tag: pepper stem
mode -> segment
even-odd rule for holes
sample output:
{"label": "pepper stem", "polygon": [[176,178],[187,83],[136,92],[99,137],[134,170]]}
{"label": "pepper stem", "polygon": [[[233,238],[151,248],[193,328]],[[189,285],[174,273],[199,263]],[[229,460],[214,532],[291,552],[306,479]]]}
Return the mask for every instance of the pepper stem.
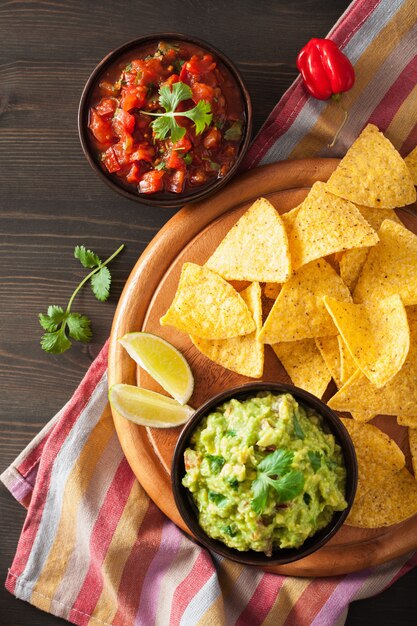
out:
{"label": "pepper stem", "polygon": [[333,94],[332,99],[339,104],[344,113],[344,118],[341,124],[337,130],[333,138],[332,142],[328,144],[328,148],[333,148],[335,145],[340,134],[340,133],[345,125],[349,116],[349,115],[348,111],[344,108],[340,100],[341,94]]}

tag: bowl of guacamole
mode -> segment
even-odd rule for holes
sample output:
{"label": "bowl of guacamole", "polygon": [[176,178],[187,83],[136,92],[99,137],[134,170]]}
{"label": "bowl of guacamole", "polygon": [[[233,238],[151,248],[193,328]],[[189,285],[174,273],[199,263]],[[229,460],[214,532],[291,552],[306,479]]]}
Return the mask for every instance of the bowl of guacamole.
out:
{"label": "bowl of guacamole", "polygon": [[258,382],[231,389],[212,398],[197,410],[182,432],[176,446],[172,467],[172,484],[177,507],[193,535],[205,546],[231,559],[250,564],[284,564],[304,557],[323,546],[343,523],[353,502],[357,481],[357,466],[355,452],[349,436],[337,415],[316,397],[292,385]]}

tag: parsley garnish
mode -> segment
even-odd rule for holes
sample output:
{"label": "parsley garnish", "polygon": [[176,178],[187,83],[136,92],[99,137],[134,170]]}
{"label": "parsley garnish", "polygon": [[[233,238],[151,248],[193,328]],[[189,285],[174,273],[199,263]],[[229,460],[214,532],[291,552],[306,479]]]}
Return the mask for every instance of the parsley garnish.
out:
{"label": "parsley garnish", "polygon": [[303,490],[304,484],[304,477],[301,471],[291,471],[291,466],[293,461],[294,453],[283,449],[279,449],[264,458],[259,464],[257,468],[257,477],[252,483],[252,489],[254,496],[251,503],[253,509],[259,516],[265,510],[270,488],[273,488],[277,493],[279,503],[285,502],[294,498]]}
{"label": "parsley garnish", "polygon": [[69,337],[77,341],[88,342],[92,338],[91,322],[87,315],[71,312],[73,302],[77,294],[86,282],[91,279],[91,286],[93,293],[98,300],[105,301],[109,296],[111,280],[111,275],[106,265],[120,253],[125,245],[121,245],[104,263],[95,253],[82,246],[75,246],[74,256],[84,267],[92,270],[79,284],[74,291],[65,310],[61,306],[52,305],[48,307],[47,314],[39,314],[39,323],[45,331],[40,343],[43,350],[55,354],[63,353],[72,346]]}
{"label": "parsley garnish", "polygon": [[171,88],[166,85],[160,87],[159,92],[159,103],[162,108],[165,109],[165,113],[152,113],[147,111],[141,110],[142,113],[158,118],[151,123],[156,138],[162,140],[170,137],[173,142],[175,143],[182,139],[186,133],[186,129],[177,123],[176,117],[182,116],[190,119],[194,122],[196,134],[201,134],[211,122],[212,118],[211,107],[210,103],[201,99],[195,107],[187,111],[177,112],[176,109],[180,102],[191,99],[192,97],[192,90],[188,85],[182,82],[172,84]]}

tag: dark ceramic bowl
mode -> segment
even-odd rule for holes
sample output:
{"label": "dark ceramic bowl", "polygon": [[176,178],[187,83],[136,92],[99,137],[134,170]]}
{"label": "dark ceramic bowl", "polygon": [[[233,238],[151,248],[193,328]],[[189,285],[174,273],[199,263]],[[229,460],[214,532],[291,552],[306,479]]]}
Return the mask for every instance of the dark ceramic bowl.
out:
{"label": "dark ceramic bowl", "polygon": [[[252,128],[252,107],[249,93],[238,69],[230,59],[211,44],[197,38],[178,33],[154,33],[128,42],[109,53],[96,67],[88,79],[81,96],[78,113],[78,128],[81,145],[86,158],[93,169],[102,180],[114,190],[126,197],[141,203],[163,207],[175,207],[203,199],[220,189],[235,175],[250,143]],[[139,193],[135,187],[130,188],[118,181],[117,177],[105,172],[97,161],[94,148],[90,139],[88,125],[90,103],[93,91],[106,71],[124,57],[137,49],[162,40],[167,42],[182,41],[196,45],[212,54],[228,69],[235,81],[240,92],[244,108],[245,124],[237,158],[234,164],[226,175],[211,182],[180,194],[170,193],[163,193],[147,194]]]}
{"label": "dark ceramic bowl", "polygon": [[[352,506],[356,490],[358,473],[356,455],[350,436],[337,415],[319,399],[306,391],[288,384],[256,382],[224,391],[210,399],[195,412],[181,433],[176,446],[171,469],[172,486],[176,505],[183,519],[194,536],[202,545],[211,550],[240,563],[260,566],[285,564],[304,558],[324,546],[343,524]],[[260,391],[270,391],[274,393],[290,393],[302,404],[313,409],[323,417],[323,424],[333,434],[343,453],[347,476],[346,491],[347,508],[341,512],[335,512],[331,521],[327,526],[305,541],[301,547],[290,549],[278,549],[269,557],[263,553],[251,550],[241,552],[227,546],[223,543],[208,536],[198,523],[198,511],[190,493],[181,483],[185,474],[184,459],[184,451],[188,446],[193,432],[203,419],[218,406],[232,398],[245,399],[253,396]]]}

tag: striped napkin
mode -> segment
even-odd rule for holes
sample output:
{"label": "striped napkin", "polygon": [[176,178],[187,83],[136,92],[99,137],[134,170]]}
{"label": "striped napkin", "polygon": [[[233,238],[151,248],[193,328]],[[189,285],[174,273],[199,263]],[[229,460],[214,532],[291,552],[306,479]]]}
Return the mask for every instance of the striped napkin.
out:
{"label": "striped napkin", "polygon": [[[343,625],[350,602],[380,592],[417,563],[417,553],[404,556],[383,566],[349,575],[316,579],[278,576],[220,558],[194,544],[150,501],[131,471],[118,442],[107,401],[107,344],[91,367],[72,398],[2,475],[1,480],[28,511],[15,557],[5,587],[18,598],[78,625],[151,626],[201,626]],[[332,152],[326,146],[340,123],[341,110],[332,102],[316,101],[309,96],[298,78],[284,95],[261,130],[246,158],[246,168],[282,159],[317,155],[332,156],[342,155],[368,121],[378,125],[405,155],[417,144],[417,43],[416,0],[355,0],[328,35],[346,52],[355,67],[357,79],[354,88],[342,98],[351,116]]]}

